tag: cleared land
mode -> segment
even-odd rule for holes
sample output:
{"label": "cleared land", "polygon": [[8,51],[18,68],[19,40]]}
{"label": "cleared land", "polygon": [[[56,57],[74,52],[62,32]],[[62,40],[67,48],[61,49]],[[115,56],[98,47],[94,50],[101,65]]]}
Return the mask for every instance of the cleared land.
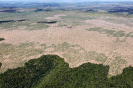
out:
{"label": "cleared land", "polygon": [[[65,58],[65,61],[68,62],[70,67],[76,67],[84,63],[88,62],[100,64],[101,63],[105,65],[110,65],[109,72],[110,75],[114,75],[122,73],[124,68],[129,66],[133,66],[133,39],[133,17],[118,17],[118,15],[106,13],[92,12],[77,11],[69,10],[70,11],[55,10],[46,12],[44,11],[34,12],[30,10],[26,11],[25,10],[20,13],[1,13],[0,21],[1,19],[5,23],[0,23],[0,38],[4,38],[6,40],[0,41],[0,62],[2,63],[2,67],[0,68],[0,72],[4,72],[10,68],[15,68],[21,66],[30,59],[37,58],[45,54],[54,54],[58,55],[63,58]],[[6,22],[5,21],[9,20],[7,21],[16,20],[11,22]],[[51,24],[46,22],[56,22]],[[24,19],[28,19],[24,21],[20,21]],[[45,22],[43,23],[37,23],[39,22]]]}

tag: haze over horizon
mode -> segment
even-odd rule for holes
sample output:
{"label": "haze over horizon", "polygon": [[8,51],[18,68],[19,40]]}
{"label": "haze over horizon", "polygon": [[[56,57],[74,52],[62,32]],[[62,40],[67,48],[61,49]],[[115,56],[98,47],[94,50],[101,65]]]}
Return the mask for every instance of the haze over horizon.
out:
{"label": "haze over horizon", "polygon": [[0,0],[1,1],[5,1],[3,2],[9,1],[22,2],[71,2],[69,3],[73,2],[71,3],[82,2],[95,2],[95,1],[100,2],[106,1],[109,2],[124,2],[133,1],[133,0],[93,0],[93,1],[91,0],[66,0],[68,1],[64,0],[55,0],[57,1],[53,0],[19,0],[21,1],[15,0]]}

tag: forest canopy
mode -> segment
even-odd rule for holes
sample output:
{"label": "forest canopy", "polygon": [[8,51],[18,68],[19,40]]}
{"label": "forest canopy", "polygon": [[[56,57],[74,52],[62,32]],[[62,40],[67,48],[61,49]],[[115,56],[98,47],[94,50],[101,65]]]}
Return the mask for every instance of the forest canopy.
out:
{"label": "forest canopy", "polygon": [[4,38],[0,38],[0,41],[5,40]]}
{"label": "forest canopy", "polygon": [[109,69],[109,66],[105,66],[101,64],[98,64],[86,63],[78,67],[72,68],[70,68],[68,63],[64,62],[64,59],[56,55],[44,55],[37,59],[28,60],[30,61],[26,62],[24,66],[13,69],[8,69],[5,73],[1,74],[0,75],[0,88],[55,88],[79,88],[121,88],[133,88],[133,68],[131,67],[125,68],[122,74],[120,75],[114,76],[110,78],[107,78],[108,73]]}
{"label": "forest canopy", "polygon": [[1,68],[2,64],[0,61],[0,66]]}

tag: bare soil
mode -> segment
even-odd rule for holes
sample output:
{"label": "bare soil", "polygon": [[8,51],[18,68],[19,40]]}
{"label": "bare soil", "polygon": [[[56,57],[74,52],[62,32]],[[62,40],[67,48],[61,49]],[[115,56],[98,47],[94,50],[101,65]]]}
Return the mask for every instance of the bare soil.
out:
{"label": "bare soil", "polygon": [[[75,26],[75,27],[70,29],[66,27],[59,27],[52,25],[49,28],[40,30],[34,30],[32,31],[22,30],[26,27],[19,27],[18,30],[13,30],[9,31],[0,29],[0,37],[5,38],[5,40],[0,42],[0,44],[5,43],[7,43],[15,45],[19,45],[20,43],[31,42],[40,43],[33,48],[38,49],[40,49],[40,44],[46,44],[46,46],[50,46],[53,44],[57,45],[66,42],[72,45],[79,45],[83,48],[84,48],[86,52],[93,51],[94,51],[97,53],[102,53],[106,55],[107,57],[112,58],[109,63],[106,63],[105,61],[105,65],[110,65],[112,61],[113,61],[115,56],[121,56],[121,60],[122,59],[126,60],[126,64],[123,68],[128,66],[131,65],[133,66],[133,58],[132,60],[133,54],[133,38],[126,38],[126,42],[119,42],[117,43],[115,42],[117,38],[115,37],[110,37],[104,34],[101,34],[97,32],[87,31],[86,29],[94,27],[101,27],[111,29],[116,28],[113,30],[121,30],[125,31],[132,32],[132,31],[131,27],[128,27],[122,24],[115,24],[101,20],[87,20],[86,22],[92,25],[85,25]],[[36,58],[40,57],[42,55],[47,54],[55,54],[60,56],[61,57],[65,58],[65,60],[66,62],[68,58],[67,58],[63,56],[64,52],[58,52],[53,50],[55,49],[51,48],[48,48],[44,50],[44,52],[38,55],[28,56],[30,57],[24,58],[23,57],[22,61]],[[69,66],[72,67],[76,67],[84,63],[89,62],[98,64],[102,63],[94,60],[90,60],[86,61],[82,60],[79,62],[71,63],[70,61]],[[64,16],[66,15],[56,15],[53,17],[49,17],[45,19],[58,19],[61,17],[59,16]],[[3,62],[1,63],[10,63],[10,60],[8,60],[8,57],[3,57],[6,59],[1,61]],[[109,73],[109,74],[113,75],[117,74],[110,70]],[[84,54],[84,51],[79,52],[83,54]],[[73,48],[76,49],[80,49],[77,47]],[[13,60],[18,59],[20,58],[16,58]],[[51,53],[51,51],[55,51],[53,52]],[[2,68],[4,68],[3,65]]]}

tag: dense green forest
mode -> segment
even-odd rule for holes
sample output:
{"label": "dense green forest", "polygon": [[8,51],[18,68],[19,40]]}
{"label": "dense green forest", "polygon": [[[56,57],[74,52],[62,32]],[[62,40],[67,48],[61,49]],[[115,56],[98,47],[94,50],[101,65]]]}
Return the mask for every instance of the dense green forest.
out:
{"label": "dense green forest", "polygon": [[69,68],[69,64],[63,61],[65,60],[56,55],[44,55],[37,59],[33,59],[26,62],[24,66],[13,69],[9,69],[4,73],[0,74],[0,88],[133,88],[133,68],[131,67],[125,68],[122,74],[120,75],[114,76],[110,78],[107,78],[108,73],[109,69],[109,66],[105,66],[101,64],[97,65],[99,64],[86,63],[78,67],[74,68]]}
{"label": "dense green forest", "polygon": [[0,38],[0,41],[5,40],[4,38]]}
{"label": "dense green forest", "polygon": [[2,64],[0,61],[0,66],[1,68]]}

